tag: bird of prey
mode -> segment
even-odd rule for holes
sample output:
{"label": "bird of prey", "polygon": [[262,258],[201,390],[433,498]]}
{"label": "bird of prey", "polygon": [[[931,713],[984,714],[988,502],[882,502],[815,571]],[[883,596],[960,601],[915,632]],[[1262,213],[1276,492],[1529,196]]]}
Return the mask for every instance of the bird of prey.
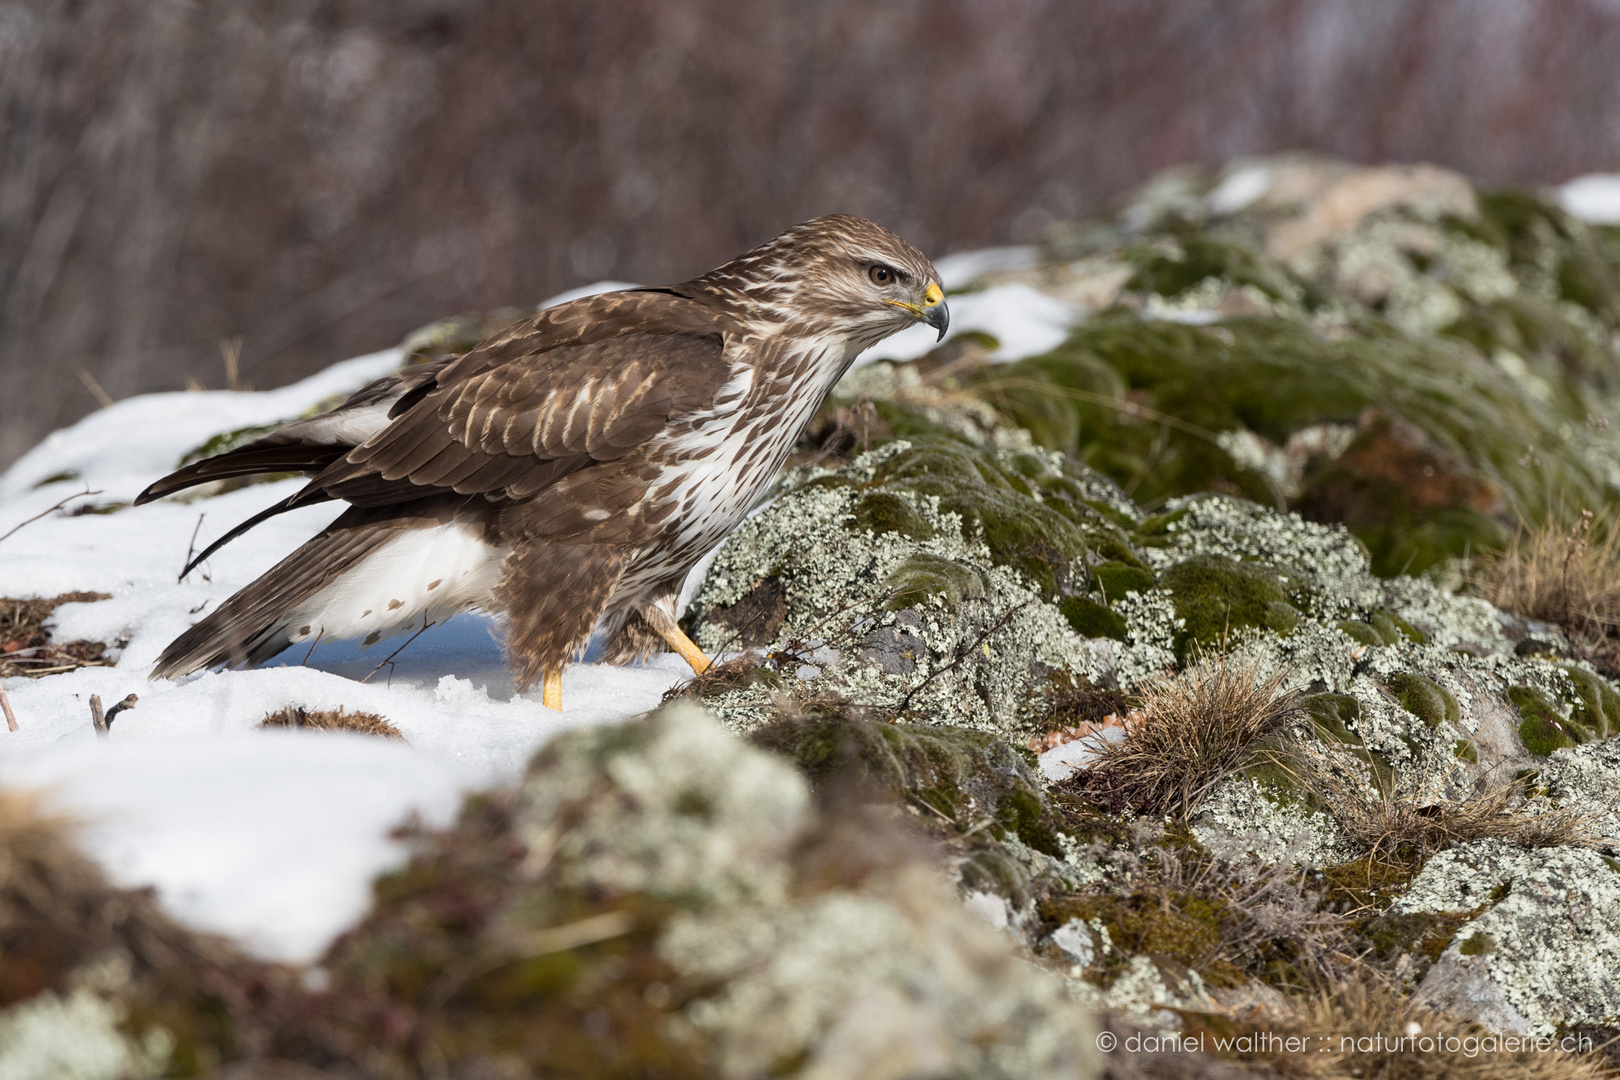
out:
{"label": "bird of prey", "polygon": [[367,646],[468,609],[504,617],[506,654],[521,692],[543,683],[543,703],[561,709],[561,670],[600,632],[609,663],[643,659],[667,643],[700,673],[710,661],[677,625],[676,599],[688,570],[739,523],[772,483],[803,429],[858,353],[919,321],[945,334],[949,315],[937,271],[919,250],[874,222],[836,214],[796,225],[765,244],[685,284],[600,294],[542,310],[458,357],[415,366],[370,384],[329,413],[295,422],[233,450],[186,466],[145,489],[138,504],[208,481],[259,473],[304,471],[307,485],[225,535],[221,544],[276,513],[334,499],[349,504],[332,524],[170,643],[151,677],[175,677],[216,664],[262,663],[296,642],[360,638]]}

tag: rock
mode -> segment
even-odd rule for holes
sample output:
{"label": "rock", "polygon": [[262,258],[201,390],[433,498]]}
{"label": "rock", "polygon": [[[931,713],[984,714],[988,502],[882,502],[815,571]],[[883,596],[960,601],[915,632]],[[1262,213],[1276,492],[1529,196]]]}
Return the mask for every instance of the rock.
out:
{"label": "rock", "polygon": [[1620,1026],[1620,870],[1598,853],[1582,848],[1520,849],[1499,841],[1476,841],[1442,852],[1427,864],[1392,910],[1396,914],[1431,912],[1473,913],[1418,987],[1415,999],[1501,1032],[1546,1034],[1575,1025]]}

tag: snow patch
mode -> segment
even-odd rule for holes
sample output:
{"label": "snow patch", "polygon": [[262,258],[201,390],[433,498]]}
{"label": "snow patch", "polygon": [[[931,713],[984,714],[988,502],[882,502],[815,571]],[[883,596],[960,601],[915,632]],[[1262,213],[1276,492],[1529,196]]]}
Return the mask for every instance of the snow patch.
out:
{"label": "snow patch", "polygon": [[1565,210],[1587,224],[1604,225],[1620,224],[1620,174],[1606,174],[1589,174],[1570,181],[1557,189],[1559,201]]}

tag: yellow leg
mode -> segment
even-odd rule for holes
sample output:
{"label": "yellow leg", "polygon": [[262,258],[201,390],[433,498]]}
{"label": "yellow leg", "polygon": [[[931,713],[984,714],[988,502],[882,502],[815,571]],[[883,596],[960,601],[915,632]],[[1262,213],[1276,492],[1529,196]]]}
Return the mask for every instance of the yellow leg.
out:
{"label": "yellow leg", "polygon": [[654,604],[643,609],[644,617],[653,628],[692,668],[695,674],[701,674],[713,663],[694,642],[682,631],[677,623],[661,608]]}
{"label": "yellow leg", "polygon": [[695,674],[701,674],[712,664],[712,660],[676,625],[671,625],[662,635],[666,641],[692,668]]}
{"label": "yellow leg", "polygon": [[561,693],[562,673],[559,669],[545,673],[543,688],[543,704],[548,708],[559,711],[562,709],[562,697]]}

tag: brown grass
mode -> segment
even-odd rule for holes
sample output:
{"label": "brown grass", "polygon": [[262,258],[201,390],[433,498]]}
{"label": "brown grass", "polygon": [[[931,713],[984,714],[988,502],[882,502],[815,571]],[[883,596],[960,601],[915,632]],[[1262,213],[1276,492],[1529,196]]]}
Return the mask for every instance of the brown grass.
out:
{"label": "brown grass", "polygon": [[1561,626],[1578,652],[1613,668],[1620,653],[1620,527],[1612,511],[1582,511],[1575,523],[1567,525],[1555,517],[1538,526],[1524,525],[1506,549],[1484,561],[1476,573],[1476,588],[1489,601],[1502,609]]}
{"label": "brown grass", "polygon": [[1086,793],[1103,797],[1116,810],[1128,806],[1146,814],[1189,814],[1216,785],[1244,765],[1259,741],[1278,730],[1295,711],[1295,695],[1284,689],[1284,673],[1262,676],[1257,659],[1220,656],[1199,661],[1181,673],[1152,679],[1141,688],[1141,720],[1121,743],[1104,747],[1096,765],[1077,774],[1071,783]]}
{"label": "brown grass", "polygon": [[1523,786],[1516,781],[1475,791],[1459,799],[1446,798],[1431,790],[1406,786],[1397,779],[1371,785],[1360,782],[1357,764],[1316,744],[1299,743],[1276,755],[1275,761],[1298,777],[1302,786],[1327,807],[1350,840],[1374,859],[1401,862],[1421,861],[1456,844],[1482,839],[1498,839],[1529,848],[1592,844],[1587,828],[1590,817],[1569,811],[1523,812]]}
{"label": "brown grass", "polygon": [[290,706],[267,715],[260,724],[260,729],[283,728],[317,731],[344,731],[402,740],[403,736],[393,724],[379,715],[360,711],[348,712],[342,708],[335,710],[309,710],[301,706]]}
{"label": "brown grass", "polygon": [[[1375,1077],[1384,1080],[1430,1080],[1437,1077],[1460,1080],[1578,1080],[1612,1075],[1596,1055],[1563,1052],[1557,1049],[1511,1048],[1477,1025],[1434,1013],[1376,981],[1350,981],[1301,1002],[1293,1019],[1274,1033],[1298,1038],[1297,1049],[1275,1047],[1269,1051],[1227,1052],[1235,1063],[1266,1069],[1279,1076],[1304,1078]],[[1219,1022],[1203,1028],[1207,1044],[1248,1033]]]}
{"label": "brown grass", "polygon": [[1121,1048],[1103,1058],[1108,1080],[1216,1080],[1259,1076],[1321,1080],[1370,1077],[1379,1080],[1595,1080],[1616,1075],[1603,1061],[1599,1039],[1570,1045],[1590,1047],[1583,1053],[1560,1050],[1555,1042],[1541,1049],[1507,1043],[1476,1025],[1428,1011],[1378,981],[1345,981],[1293,1004],[1292,1015],[1253,1020],[1213,1014],[1186,1014],[1181,1047],[1148,1043],[1157,1052],[1129,1051],[1131,1035],[1152,1035],[1112,1017],[1102,1017],[1100,1026],[1114,1033]]}

